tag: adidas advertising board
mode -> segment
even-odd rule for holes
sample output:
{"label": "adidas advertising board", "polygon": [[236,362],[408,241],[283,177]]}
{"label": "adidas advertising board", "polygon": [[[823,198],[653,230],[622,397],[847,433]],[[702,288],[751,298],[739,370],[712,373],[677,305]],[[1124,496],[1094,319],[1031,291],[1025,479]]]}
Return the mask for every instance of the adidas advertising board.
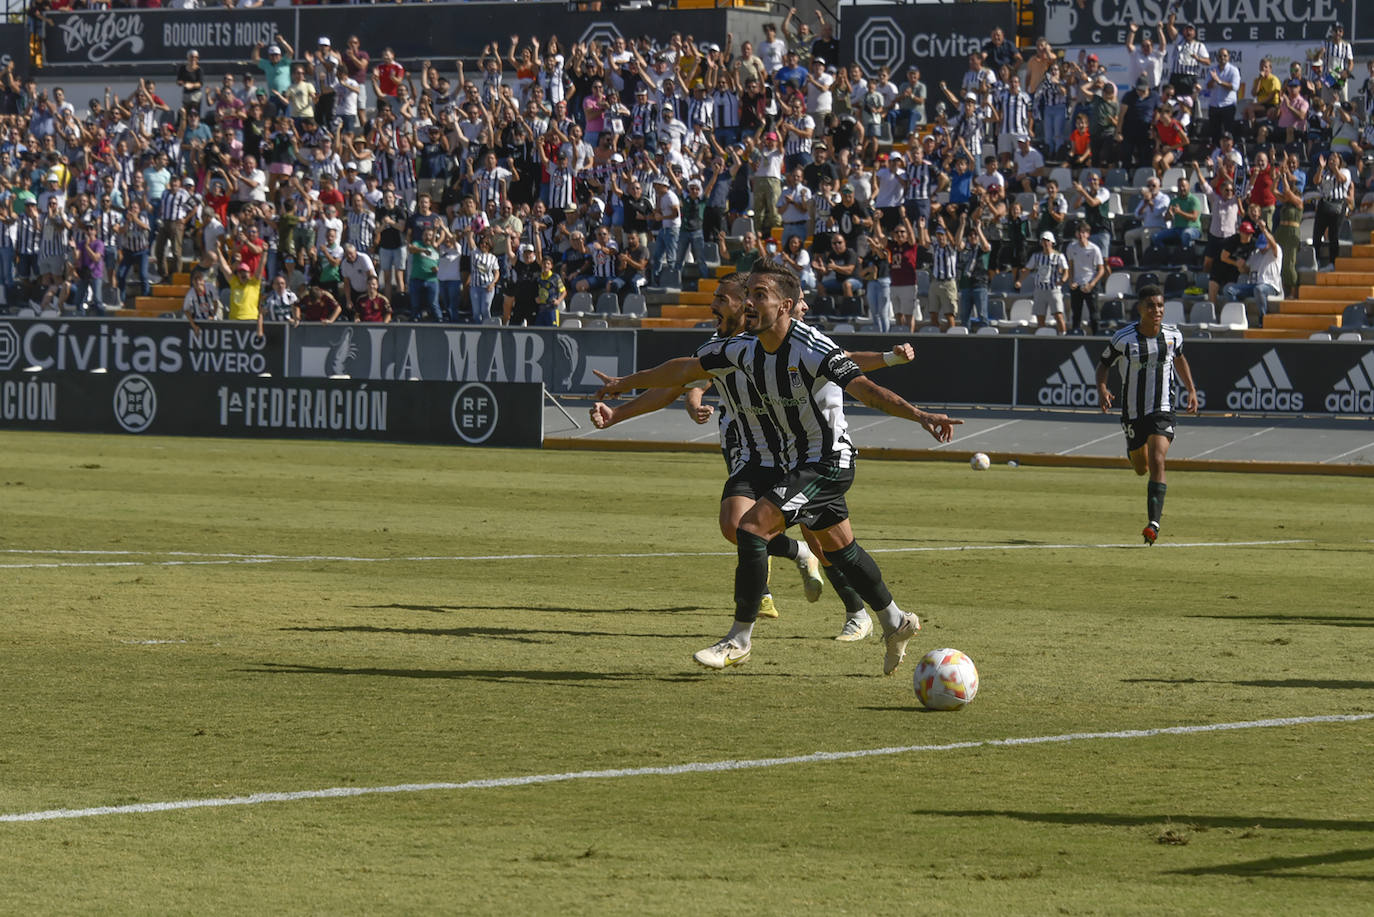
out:
{"label": "adidas advertising board", "polygon": [[341,439],[513,447],[539,447],[543,437],[543,387],[534,383],[430,382],[263,378],[234,375],[170,376],[132,372],[0,372],[0,429],[37,429],[70,432],[249,437]]}
{"label": "adidas advertising board", "polygon": [[1296,390],[1276,349],[1270,349],[1248,369],[1244,376],[1235,382],[1226,398],[1226,405],[1230,410],[1247,411],[1258,411],[1301,412],[1304,407],[1303,393]]}
{"label": "adidas advertising board", "polygon": [[1367,351],[1344,376],[1333,385],[1330,393],[1326,396],[1324,406],[1327,412],[1349,414],[1374,415],[1374,351]]}

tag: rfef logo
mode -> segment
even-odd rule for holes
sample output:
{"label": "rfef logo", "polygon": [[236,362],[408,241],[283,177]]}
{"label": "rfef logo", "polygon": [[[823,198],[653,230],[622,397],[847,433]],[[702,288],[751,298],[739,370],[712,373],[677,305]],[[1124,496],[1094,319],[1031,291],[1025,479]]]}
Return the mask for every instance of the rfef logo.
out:
{"label": "rfef logo", "polygon": [[1096,382],[1096,366],[1086,346],[1079,346],[1046,381],[1037,393],[1037,402],[1042,405],[1083,407],[1087,406],[1096,407],[1099,403]]}
{"label": "rfef logo", "polygon": [[113,403],[115,418],[122,428],[131,433],[140,433],[147,429],[155,419],[157,408],[157,397],[155,389],[149,380],[142,375],[132,374],[121,379],[114,392]]}
{"label": "rfef logo", "polygon": [[1369,352],[1340,381],[1336,382],[1331,393],[1327,395],[1324,406],[1329,412],[1352,414],[1374,414],[1374,352]]}
{"label": "rfef logo", "polygon": [[1271,349],[1249,371],[1246,375],[1235,383],[1226,400],[1227,407],[1233,410],[1272,411],[1301,411],[1305,405],[1302,393],[1295,390],[1276,349]]}
{"label": "rfef logo", "polygon": [[465,385],[456,393],[451,408],[454,429],[461,439],[471,444],[479,444],[489,439],[496,429],[499,415],[498,403],[496,397],[490,388],[480,383],[470,383]]}

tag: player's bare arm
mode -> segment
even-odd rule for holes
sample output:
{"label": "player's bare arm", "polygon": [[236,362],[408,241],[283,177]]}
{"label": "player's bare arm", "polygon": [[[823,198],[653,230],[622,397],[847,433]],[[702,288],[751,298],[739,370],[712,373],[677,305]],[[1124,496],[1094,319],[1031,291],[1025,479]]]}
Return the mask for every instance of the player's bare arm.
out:
{"label": "player's bare arm", "polygon": [[1187,413],[1191,415],[1198,415],[1199,407],[1197,393],[1190,369],[1186,359],[1182,354],[1177,354],[1174,359],[1174,369],[1187,391]]}
{"label": "player's bare arm", "polygon": [[914,348],[909,344],[900,344],[885,352],[847,352],[847,354],[863,372],[867,373],[888,366],[900,365],[910,362],[914,359]]}
{"label": "player's bare arm", "polygon": [[686,391],[685,406],[689,416],[696,424],[705,424],[712,416],[714,412],[714,407],[703,403],[703,397],[709,386],[691,386]]}
{"label": "player's bare arm", "polygon": [[953,439],[953,426],[963,424],[961,420],[951,418],[946,415],[928,412],[911,404],[892,391],[871,381],[868,377],[861,375],[852,380],[845,388],[845,392],[867,406],[891,415],[916,422],[929,432],[938,442],[949,442]]}
{"label": "player's bare arm", "polygon": [[709,378],[710,373],[705,370],[698,357],[684,357],[670,360],[650,369],[640,371],[624,377],[602,377],[605,384],[596,393],[598,398],[637,389],[668,388],[680,389],[693,381]]}
{"label": "player's bare arm", "polygon": [[[683,393],[680,388],[663,387],[648,390],[625,404],[613,407],[598,401],[590,410],[591,419],[596,429],[604,429],[634,417],[662,409],[675,401]],[[608,381],[612,378],[593,370],[604,381]]]}
{"label": "player's bare arm", "polygon": [[[1107,384],[1108,374],[1108,366],[1100,363],[1096,369],[1095,376],[1100,408],[1103,413],[1108,413],[1112,405],[1113,399]],[[1195,392],[1192,401],[1195,403]]]}

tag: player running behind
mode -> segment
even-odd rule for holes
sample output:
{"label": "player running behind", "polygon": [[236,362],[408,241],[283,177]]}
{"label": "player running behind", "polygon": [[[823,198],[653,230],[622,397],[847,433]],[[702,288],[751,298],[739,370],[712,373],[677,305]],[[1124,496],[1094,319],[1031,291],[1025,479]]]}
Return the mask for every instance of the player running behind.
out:
{"label": "player running behind", "polygon": [[1186,412],[1196,415],[1198,411],[1197,394],[1187,361],[1182,353],[1183,337],[1177,326],[1163,322],[1165,300],[1162,287],[1147,284],[1139,290],[1138,320],[1122,327],[1112,337],[1102,353],[1095,375],[1101,410],[1106,413],[1114,401],[1107,384],[1109,368],[1116,364],[1122,381],[1122,426],[1126,439],[1128,456],[1137,475],[1150,475],[1147,487],[1147,525],[1141,533],[1147,546],[1156,543],[1166,491],[1165,459],[1175,433],[1175,373],[1187,391]]}
{"label": "player running behind", "polygon": [[[772,484],[776,471],[759,464],[771,460],[768,453],[750,449],[740,438],[741,432],[735,421],[740,411],[740,395],[732,384],[720,384],[721,409],[719,416],[720,439],[729,474],[721,499],[719,522],[722,535],[734,545],[740,519]],[[744,321],[744,285],[748,276],[737,272],[720,279],[710,308],[716,319],[716,334],[703,347],[747,330]],[[590,410],[592,422],[599,430],[669,405],[683,392],[679,388],[649,389],[633,400],[613,408],[599,401]],[[846,621],[836,641],[857,642],[871,634],[872,624],[862,600],[834,566],[826,563],[823,570],[846,607]],[[818,544],[799,543],[783,534],[769,542],[769,555],[793,559],[801,572],[808,600],[818,600],[821,586],[816,570],[816,557],[822,553]],[[850,355],[864,371],[908,362],[915,356],[910,344],[900,344],[887,353],[864,352]],[[687,414],[700,425],[706,422],[714,411],[701,401],[710,381],[687,387]],[[775,618],[779,616],[767,582],[760,604],[759,617]],[[804,300],[798,300],[792,317],[803,320],[807,310]],[[607,382],[610,377],[597,373]]]}
{"label": "player running behind", "polygon": [[844,496],[853,480],[856,451],[849,437],[843,409],[844,392],[874,409],[921,424],[938,442],[950,442],[956,420],[919,409],[864,375],[855,362],[827,337],[791,316],[801,292],[797,275],[773,258],[757,263],[746,286],[745,318],[757,331],[718,341],[697,357],[680,358],[608,383],[599,396],[640,388],[679,387],[714,375],[748,392],[754,409],[738,415],[742,439],[771,451],[778,474],[771,488],[742,516],[736,534],[738,561],[735,582],[735,621],[726,637],[693,655],[697,663],[716,670],[744,662],[750,657],[752,632],[767,571],[768,543],[793,523],[812,531],[825,555],[876,614],[885,634],[884,675],[894,672],[904,657],[907,644],[920,628],[917,616],[899,609],[873,560],[855,541]]}

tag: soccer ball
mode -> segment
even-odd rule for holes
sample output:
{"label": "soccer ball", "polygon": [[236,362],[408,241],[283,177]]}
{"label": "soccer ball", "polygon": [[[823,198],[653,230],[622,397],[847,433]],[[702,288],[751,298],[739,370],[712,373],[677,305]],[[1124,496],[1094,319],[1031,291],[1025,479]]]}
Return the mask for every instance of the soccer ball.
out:
{"label": "soccer ball", "polygon": [[975,698],[979,685],[979,678],[973,660],[960,651],[952,648],[931,650],[921,659],[914,672],[914,688],[917,697],[924,706],[933,710],[955,710],[963,708]]}
{"label": "soccer ball", "polygon": [[974,454],[970,460],[970,465],[973,470],[980,471],[984,471],[989,469],[991,464],[990,458],[987,454],[979,452]]}

